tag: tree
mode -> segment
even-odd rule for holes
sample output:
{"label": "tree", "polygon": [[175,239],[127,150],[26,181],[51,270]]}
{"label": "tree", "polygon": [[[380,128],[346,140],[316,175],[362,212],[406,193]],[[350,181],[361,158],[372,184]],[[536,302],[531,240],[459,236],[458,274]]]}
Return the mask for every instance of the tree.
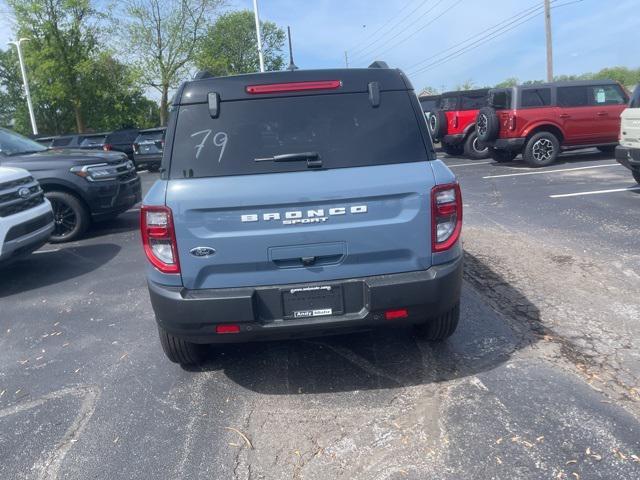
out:
{"label": "tree", "polygon": [[463,82],[463,83],[456,86],[455,90],[460,91],[462,91],[471,90],[475,88],[475,86],[474,82],[470,79]]}
{"label": "tree", "polygon": [[[220,16],[212,26],[208,28],[206,33],[196,52],[195,61],[197,67],[202,70],[206,70],[217,76],[247,73],[259,71],[259,60],[254,16],[251,11],[245,10],[226,13]],[[272,22],[264,21],[261,24],[261,37],[265,67],[266,71],[275,71],[283,69],[286,62],[282,51],[286,37],[285,31]]]}
{"label": "tree", "polygon": [[517,85],[518,85],[518,79],[514,77],[511,77],[495,85],[495,88],[506,88],[513,87]]}
{"label": "tree", "polygon": [[128,60],[137,66],[144,83],[158,90],[161,94],[160,109],[160,123],[165,126],[167,116],[169,91],[177,86],[186,73],[192,61],[195,48],[206,29],[206,25],[221,4],[223,0],[125,0],[123,15],[115,15],[118,24],[114,26],[120,32],[124,23],[124,41],[121,48]]}
{"label": "tree", "polygon": [[97,45],[96,25],[97,15],[89,0],[8,0],[7,2],[12,9],[19,26],[19,34],[30,39],[27,48],[28,52],[27,61],[31,71],[37,71],[41,78],[48,80],[38,85],[43,94],[50,98],[55,98],[57,102],[71,107],[75,117],[76,128],[79,133],[85,130],[85,123],[83,112],[82,93],[83,73]]}

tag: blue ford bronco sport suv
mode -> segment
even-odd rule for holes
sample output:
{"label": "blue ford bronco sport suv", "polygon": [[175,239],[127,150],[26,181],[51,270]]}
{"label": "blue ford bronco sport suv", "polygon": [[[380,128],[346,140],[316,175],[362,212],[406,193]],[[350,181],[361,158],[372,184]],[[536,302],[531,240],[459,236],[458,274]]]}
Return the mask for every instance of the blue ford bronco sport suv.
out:
{"label": "blue ford bronco sport suv", "polygon": [[406,75],[379,62],[366,69],[288,71],[215,78],[206,75],[182,85],[174,98],[168,126],[160,179],[150,189],[141,207],[141,234],[148,263],[147,280],[163,349],[169,360],[185,365],[201,362],[205,344],[323,335],[392,324],[413,325],[425,338],[438,341],[452,335],[458,324],[462,269],[461,225],[462,203],[459,186],[450,170],[436,158],[419,101]]}

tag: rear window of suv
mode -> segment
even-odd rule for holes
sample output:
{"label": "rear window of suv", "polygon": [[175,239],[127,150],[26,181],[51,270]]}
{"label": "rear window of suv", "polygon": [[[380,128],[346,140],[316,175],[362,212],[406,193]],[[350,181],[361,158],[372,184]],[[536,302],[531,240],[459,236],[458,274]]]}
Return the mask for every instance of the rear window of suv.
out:
{"label": "rear window of suv", "polygon": [[486,106],[487,106],[487,94],[483,93],[478,94],[468,95],[461,95],[460,109],[461,111],[470,110],[478,110]]}
{"label": "rear window of suv", "polygon": [[423,161],[430,159],[408,91],[382,91],[380,95],[380,106],[373,109],[367,93],[347,93],[229,101],[221,103],[218,118],[212,118],[207,104],[183,105],[179,107],[171,157],[170,178],[206,177],[298,171],[307,170],[307,164],[303,161],[279,162],[254,160],[268,158],[278,155],[317,152],[324,168],[341,168]]}
{"label": "rear window of suv", "polygon": [[551,106],[551,88],[540,88],[538,89],[526,89],[522,90],[522,94],[521,105],[524,108]]}

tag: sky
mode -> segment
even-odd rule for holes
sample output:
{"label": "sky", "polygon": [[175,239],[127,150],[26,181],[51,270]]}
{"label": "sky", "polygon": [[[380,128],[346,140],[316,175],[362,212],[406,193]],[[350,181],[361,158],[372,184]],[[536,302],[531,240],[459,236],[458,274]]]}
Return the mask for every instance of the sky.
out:
{"label": "sky", "polygon": [[[271,20],[283,28],[291,27],[296,65],[301,68],[339,68],[345,65],[344,51],[348,52],[351,67],[366,67],[372,60],[382,60],[405,71],[417,90],[430,86],[440,90],[449,90],[469,80],[478,86],[493,85],[507,78],[515,77],[522,81],[546,78],[546,68],[544,18],[541,12],[520,26],[517,15],[543,4],[542,0],[259,0],[261,20]],[[640,0],[553,0],[552,20],[555,74],[577,74],[596,71],[608,66],[640,67],[636,46],[640,43]],[[11,22],[6,4],[0,0],[0,49],[12,37]],[[482,39],[500,31],[491,28],[505,21],[517,22],[504,27],[513,29],[493,39]],[[230,8],[252,8],[252,0],[229,0]],[[474,41],[479,42],[476,48],[467,52],[460,49]],[[436,65],[428,65],[440,59],[446,60]]]}

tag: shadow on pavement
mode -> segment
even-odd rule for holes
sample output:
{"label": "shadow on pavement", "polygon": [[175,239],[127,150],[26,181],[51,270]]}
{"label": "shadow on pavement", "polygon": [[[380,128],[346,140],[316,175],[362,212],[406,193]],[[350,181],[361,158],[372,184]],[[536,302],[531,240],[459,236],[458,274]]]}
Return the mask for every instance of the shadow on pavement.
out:
{"label": "shadow on pavement", "polygon": [[114,244],[95,244],[95,245],[64,247],[56,250],[55,245],[48,245],[42,250],[14,262],[0,269],[0,298],[55,284],[86,274],[106,264],[120,252],[121,247]]}
{"label": "shadow on pavement", "polygon": [[[607,160],[616,161],[612,153],[603,153],[597,150],[578,150],[574,151],[569,151],[562,153],[550,167],[561,165],[569,167],[574,163],[589,161],[598,161]],[[491,166],[500,167],[507,166],[511,168],[521,168],[524,170],[534,170],[534,168],[530,167],[523,159],[520,154],[514,161],[502,163],[492,162]],[[541,170],[547,167],[543,167],[541,168],[535,168],[535,170]]]}
{"label": "shadow on pavement", "polygon": [[94,222],[89,230],[81,239],[87,239],[99,237],[112,234],[115,234],[139,230],[140,215],[139,210],[134,210],[132,211],[128,211],[114,218],[109,219],[96,222]]}
{"label": "shadow on pavement", "polygon": [[515,331],[504,318],[489,307],[477,288],[496,289],[532,319],[539,315],[536,307],[522,294],[514,289],[488,266],[473,259],[473,275],[486,275],[487,285],[478,283],[475,288],[465,281],[462,295],[461,320],[458,330],[448,341],[437,343],[426,342],[415,337],[411,329],[405,328],[378,329],[354,334],[310,339],[221,346],[212,347],[210,361],[200,368],[207,370],[222,370],[228,378],[245,388],[261,394],[282,395],[304,393],[327,393],[396,388],[445,381],[470,376],[492,369],[508,360],[514,352],[535,340]]}

